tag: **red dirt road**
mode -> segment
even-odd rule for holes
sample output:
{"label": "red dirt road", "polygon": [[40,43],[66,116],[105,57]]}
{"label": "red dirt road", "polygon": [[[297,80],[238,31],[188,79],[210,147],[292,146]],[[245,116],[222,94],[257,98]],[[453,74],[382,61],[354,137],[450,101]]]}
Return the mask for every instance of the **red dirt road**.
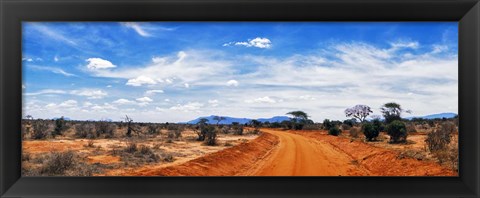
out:
{"label": "red dirt road", "polygon": [[274,149],[268,159],[259,163],[258,169],[246,174],[248,175],[263,176],[334,176],[357,175],[368,175],[368,171],[352,164],[352,159],[346,154],[334,149],[334,147],[326,143],[322,142],[296,134],[280,131],[264,129],[262,131],[279,137],[279,144]]}
{"label": "red dirt road", "polygon": [[411,158],[399,158],[397,151],[376,147],[360,142],[353,142],[346,138],[331,136],[318,131],[305,132],[291,131],[283,131],[268,129],[262,129],[263,134],[254,140],[198,158],[189,161],[182,164],[165,167],[146,166],[133,170],[128,170],[114,175],[119,175],[167,176],[455,176],[459,174],[433,162],[419,160]]}

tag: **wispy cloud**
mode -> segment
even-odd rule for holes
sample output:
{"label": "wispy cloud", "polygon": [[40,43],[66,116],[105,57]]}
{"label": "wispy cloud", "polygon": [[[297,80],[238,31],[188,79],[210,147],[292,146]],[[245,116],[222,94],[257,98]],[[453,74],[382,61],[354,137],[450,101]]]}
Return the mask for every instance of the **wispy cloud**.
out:
{"label": "wispy cloud", "polygon": [[50,27],[36,23],[30,23],[32,27],[40,33],[44,35],[49,37],[51,39],[63,42],[69,45],[74,46],[78,46],[77,42],[74,39],[70,38],[59,32],[51,29],[51,27]]}
{"label": "wispy cloud", "polygon": [[78,90],[74,90],[69,93],[71,94],[80,96],[84,96],[88,98],[89,99],[100,99],[108,95],[105,91],[98,89],[80,89]]}
{"label": "wispy cloud", "polygon": [[148,23],[144,22],[122,22],[121,24],[125,27],[133,30],[138,34],[143,37],[151,37],[153,36],[152,32],[159,31],[172,31],[176,29],[174,28],[169,28],[158,26],[149,26]]}
{"label": "wispy cloud", "polygon": [[60,74],[68,77],[71,76],[76,76],[75,74],[69,73],[65,71],[62,69],[55,67],[42,66],[34,65],[28,65],[28,67],[35,70],[48,71],[49,71],[56,74]]}
{"label": "wispy cloud", "polygon": [[26,93],[23,95],[29,96],[33,96],[47,94],[66,94],[67,92],[63,90],[53,89],[44,89],[36,92]]}

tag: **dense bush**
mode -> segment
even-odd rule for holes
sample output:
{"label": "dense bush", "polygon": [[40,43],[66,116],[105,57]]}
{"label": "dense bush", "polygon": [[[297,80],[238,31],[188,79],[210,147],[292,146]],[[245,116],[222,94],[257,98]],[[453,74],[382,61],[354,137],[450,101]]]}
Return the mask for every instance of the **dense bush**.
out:
{"label": "dense bush", "polygon": [[447,148],[449,143],[451,142],[451,138],[452,134],[456,131],[455,123],[454,125],[452,122],[444,122],[446,123],[442,123],[436,130],[427,134],[427,138],[425,140],[430,151],[434,151],[443,150]]}
{"label": "dense bush", "polygon": [[65,152],[54,152],[49,155],[43,165],[40,171],[40,174],[49,175],[64,175],[65,171],[66,171],[74,166],[75,161],[74,157],[75,157],[74,153],[72,151],[69,151]]}
{"label": "dense bush", "polygon": [[329,135],[338,136],[341,132],[341,130],[336,126],[332,127],[331,127],[328,132]]}
{"label": "dense bush", "polygon": [[109,122],[103,121],[99,121],[101,122],[96,122],[95,125],[96,133],[97,137],[101,137],[99,136],[104,135],[105,138],[110,138],[114,136],[114,131],[116,127],[115,124]]}
{"label": "dense bush", "polygon": [[32,124],[33,131],[31,135],[31,138],[34,139],[43,139],[47,137],[50,126],[48,122],[49,121],[41,120],[35,120],[37,121],[33,121]]}
{"label": "dense bush", "polygon": [[75,125],[75,136],[79,138],[87,138],[92,139],[96,138],[95,126],[93,124],[89,123],[80,123]]}
{"label": "dense bush", "polygon": [[375,128],[378,132],[385,131],[385,127],[380,119],[376,119],[372,120],[372,123]]}
{"label": "dense bush", "polygon": [[391,143],[406,142],[407,136],[407,132],[405,124],[401,121],[397,120],[395,120],[390,123],[390,124],[387,125],[387,133],[390,137],[390,141]]}
{"label": "dense bush", "polygon": [[217,144],[217,138],[216,129],[215,127],[211,125],[208,125],[204,127],[205,133],[205,140],[204,140],[206,145],[213,146]]}
{"label": "dense bush", "polygon": [[239,123],[235,124],[237,123],[231,123],[233,124],[232,126],[233,134],[236,135],[243,135],[243,130],[244,132],[243,126],[238,124]]}
{"label": "dense bush", "polygon": [[160,126],[156,124],[151,124],[147,126],[147,133],[153,135],[158,135],[160,132]]}
{"label": "dense bush", "polygon": [[69,128],[67,127],[65,119],[62,117],[60,118],[55,120],[55,127],[53,133],[52,131],[52,136],[61,135],[63,135],[61,134]]}
{"label": "dense bush", "polygon": [[138,148],[136,143],[135,143],[129,142],[131,143],[128,143],[124,150],[125,152],[129,153],[133,153],[137,152]]}
{"label": "dense bush", "polygon": [[379,132],[378,126],[376,126],[372,123],[364,123],[362,127],[362,131],[364,134],[367,141],[371,141],[375,140],[378,136],[380,131]]}
{"label": "dense bush", "polygon": [[323,122],[323,127],[325,130],[329,130],[336,125],[333,124],[335,123],[332,123],[329,119],[325,119]]}
{"label": "dense bush", "polygon": [[406,125],[407,132],[412,133],[418,132],[417,131],[414,123],[410,123]]}

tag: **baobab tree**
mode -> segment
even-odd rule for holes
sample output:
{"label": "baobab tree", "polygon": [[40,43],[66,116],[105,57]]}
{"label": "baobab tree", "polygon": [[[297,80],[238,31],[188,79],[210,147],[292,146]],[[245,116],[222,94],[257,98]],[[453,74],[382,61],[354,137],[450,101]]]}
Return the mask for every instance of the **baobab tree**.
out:
{"label": "baobab tree", "polygon": [[369,106],[365,105],[359,105],[361,104],[357,105],[356,105],[353,107],[345,109],[346,118],[347,117],[352,117],[357,119],[361,122],[364,122],[369,115],[373,112]]}

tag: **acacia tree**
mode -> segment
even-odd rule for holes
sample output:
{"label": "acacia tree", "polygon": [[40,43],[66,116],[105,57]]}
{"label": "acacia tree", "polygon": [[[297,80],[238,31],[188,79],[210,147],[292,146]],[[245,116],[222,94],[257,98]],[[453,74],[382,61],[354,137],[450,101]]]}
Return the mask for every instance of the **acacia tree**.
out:
{"label": "acacia tree", "polygon": [[204,141],[206,136],[207,130],[206,131],[206,127],[208,124],[209,120],[205,118],[201,118],[197,123],[197,127],[196,125],[195,130],[198,136],[197,139],[197,141]]}
{"label": "acacia tree", "polygon": [[[380,108],[386,123],[390,123],[395,120],[401,120],[401,113],[404,112],[404,111],[399,103],[391,102],[385,104]],[[411,110],[406,110],[405,112],[407,113],[411,113]]]}
{"label": "acacia tree", "polygon": [[308,114],[302,111],[291,111],[293,112],[288,112],[287,115],[291,115],[295,118],[292,119],[296,122],[299,121],[304,121],[308,120]]}
{"label": "acacia tree", "polygon": [[218,121],[217,122],[217,126],[221,121],[227,119],[224,117],[219,116],[214,116],[213,119],[214,120]]}
{"label": "acacia tree", "polygon": [[304,124],[306,124],[308,120],[308,114],[302,111],[291,111],[293,112],[288,112],[287,115],[291,115],[293,116],[292,121],[293,128],[297,130],[301,130],[303,128]]}
{"label": "acacia tree", "polygon": [[352,117],[357,119],[361,122],[364,122],[366,118],[371,114],[369,113],[373,113],[373,112],[369,106],[365,105],[359,105],[356,105],[353,107],[345,109],[345,113],[347,117]]}

